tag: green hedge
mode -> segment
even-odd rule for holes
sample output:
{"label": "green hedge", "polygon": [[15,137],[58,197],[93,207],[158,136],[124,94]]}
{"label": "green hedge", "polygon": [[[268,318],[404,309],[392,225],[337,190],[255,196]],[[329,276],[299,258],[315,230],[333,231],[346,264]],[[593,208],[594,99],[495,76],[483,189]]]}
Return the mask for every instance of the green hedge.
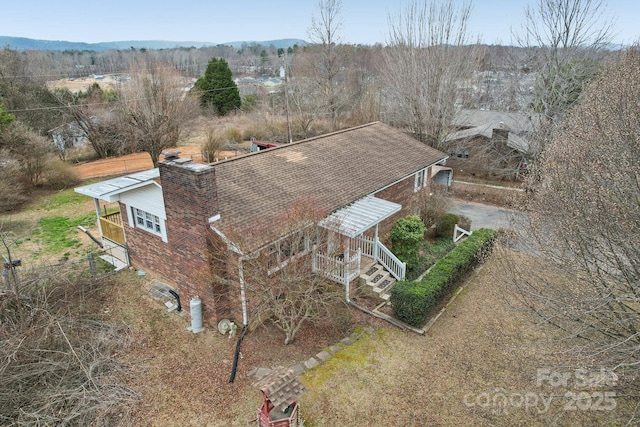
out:
{"label": "green hedge", "polygon": [[450,252],[434,264],[430,271],[419,281],[401,281],[396,283],[392,289],[390,299],[391,304],[396,316],[401,320],[411,325],[418,327],[424,322],[429,311],[433,307],[452,285],[459,283],[492,249],[496,232],[490,229],[481,229],[474,232],[467,238],[459,244]]}

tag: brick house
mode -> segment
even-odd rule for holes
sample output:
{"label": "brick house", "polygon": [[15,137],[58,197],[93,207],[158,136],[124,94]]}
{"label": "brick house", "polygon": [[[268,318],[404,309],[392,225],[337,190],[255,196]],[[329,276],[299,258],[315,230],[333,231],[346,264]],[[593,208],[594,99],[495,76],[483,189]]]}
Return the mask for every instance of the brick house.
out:
{"label": "brick house", "polygon": [[[332,133],[206,165],[168,155],[158,168],[76,188],[77,192],[94,198],[100,231],[105,247],[128,264],[153,272],[175,288],[182,298],[201,297],[205,319],[212,321],[229,318],[248,324],[248,309],[244,294],[242,260],[252,252],[265,250],[270,251],[275,269],[286,263],[288,257],[295,256],[285,244],[287,236],[278,235],[276,226],[271,227],[272,233],[256,231],[277,223],[287,209],[296,204],[312,203],[327,215],[318,223],[341,241],[339,254],[323,253],[315,241],[298,250],[310,257],[315,270],[346,286],[348,298],[349,283],[357,278],[366,264],[365,259],[380,263],[386,272],[395,279],[404,279],[405,267],[381,242],[394,221],[403,216],[416,213],[415,198],[433,182],[451,185],[451,170],[445,167],[446,155],[381,122],[369,124]],[[118,203],[119,211],[105,215],[100,209],[100,200]],[[222,243],[230,254],[223,263],[210,255]],[[237,244],[234,236],[251,236],[249,246]],[[335,267],[330,271],[318,267],[328,263]],[[212,280],[214,273],[228,280]]]}
{"label": "brick house", "polygon": [[539,116],[517,112],[504,112],[488,110],[463,110],[457,113],[452,122],[452,132],[447,135],[444,142],[447,151],[450,155],[449,166],[458,170],[462,169],[471,174],[481,176],[494,176],[512,178],[518,175],[521,170],[526,168],[527,160],[535,149],[531,145],[535,131],[539,125]]}

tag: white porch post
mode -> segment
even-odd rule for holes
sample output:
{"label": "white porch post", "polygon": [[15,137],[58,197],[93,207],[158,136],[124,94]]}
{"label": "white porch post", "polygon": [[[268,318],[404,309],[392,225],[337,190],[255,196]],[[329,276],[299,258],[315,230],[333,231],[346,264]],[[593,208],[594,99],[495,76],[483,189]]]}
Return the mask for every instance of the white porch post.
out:
{"label": "white porch post", "polygon": [[343,260],[344,264],[343,273],[344,277],[345,285],[348,291],[349,283],[349,279],[350,273],[349,269],[350,261],[350,254],[351,238],[347,238],[345,247],[347,248],[343,248],[343,255],[344,253]]}
{"label": "white porch post", "polygon": [[378,256],[378,223],[376,223],[375,228],[374,240],[373,255],[374,260],[378,261],[377,260]]}
{"label": "white porch post", "polygon": [[318,268],[316,256],[317,250],[317,245],[314,244],[312,248],[312,272],[316,273],[319,269]]}
{"label": "white porch post", "polygon": [[97,217],[96,219],[100,235],[101,239],[103,235],[103,234],[101,226],[101,222],[100,220],[101,214],[99,202],[99,199],[95,198],[94,199],[94,205]]}
{"label": "white porch post", "polygon": [[350,283],[349,279],[350,275],[349,272],[350,256],[349,251],[350,253],[351,239],[347,237],[347,242],[346,249],[344,252],[344,260],[343,277],[345,288],[346,297],[346,301],[349,302],[350,300]]}

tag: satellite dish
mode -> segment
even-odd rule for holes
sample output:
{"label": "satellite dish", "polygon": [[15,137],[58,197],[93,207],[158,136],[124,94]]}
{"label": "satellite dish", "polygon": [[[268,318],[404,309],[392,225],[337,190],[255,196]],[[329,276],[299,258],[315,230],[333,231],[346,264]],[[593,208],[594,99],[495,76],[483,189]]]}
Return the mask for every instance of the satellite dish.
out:
{"label": "satellite dish", "polygon": [[232,323],[229,319],[223,319],[219,321],[218,325],[218,329],[220,333],[224,335],[225,334],[230,331]]}

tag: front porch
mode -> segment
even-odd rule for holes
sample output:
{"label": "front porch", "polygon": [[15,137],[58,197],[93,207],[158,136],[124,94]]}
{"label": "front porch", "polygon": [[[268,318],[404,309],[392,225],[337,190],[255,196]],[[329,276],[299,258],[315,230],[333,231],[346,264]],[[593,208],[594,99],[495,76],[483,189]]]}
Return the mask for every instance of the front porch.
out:
{"label": "front porch", "polygon": [[[313,271],[319,273],[336,282],[344,285],[347,292],[352,281],[362,277],[373,287],[374,291],[381,294],[397,280],[404,280],[406,272],[406,264],[398,259],[378,238],[378,229],[380,222],[401,210],[401,205],[369,196],[355,202],[350,205],[335,212],[319,223],[333,234],[334,240],[339,240],[341,244],[339,250],[335,250],[337,243],[330,238],[325,253],[315,248],[313,255]],[[392,279],[383,286],[387,277]]]}

